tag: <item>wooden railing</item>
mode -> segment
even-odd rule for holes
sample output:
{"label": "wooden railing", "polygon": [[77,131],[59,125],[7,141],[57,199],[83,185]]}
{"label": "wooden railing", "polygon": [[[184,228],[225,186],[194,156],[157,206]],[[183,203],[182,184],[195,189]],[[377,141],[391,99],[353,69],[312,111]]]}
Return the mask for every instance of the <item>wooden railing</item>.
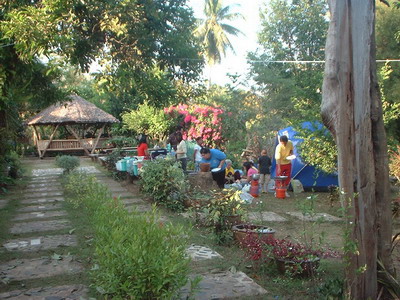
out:
{"label": "wooden railing", "polygon": [[[65,140],[52,140],[48,148],[49,140],[39,140],[37,145],[39,150],[42,151],[47,148],[47,151],[51,151],[74,150],[83,150],[83,147],[77,139],[69,139]],[[110,138],[100,138],[96,147],[96,149],[106,149],[112,147],[112,145],[108,145],[106,141]],[[84,139],[81,139],[86,149],[91,150],[96,140],[95,138],[88,138]]]}

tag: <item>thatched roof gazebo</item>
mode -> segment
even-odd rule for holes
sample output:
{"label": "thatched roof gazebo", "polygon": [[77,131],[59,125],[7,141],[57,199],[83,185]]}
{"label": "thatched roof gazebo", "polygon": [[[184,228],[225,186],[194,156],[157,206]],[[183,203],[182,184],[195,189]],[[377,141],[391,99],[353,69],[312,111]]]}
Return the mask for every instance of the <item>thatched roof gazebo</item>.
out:
{"label": "thatched roof gazebo", "polygon": [[[105,127],[110,124],[119,122],[116,118],[97,107],[93,104],[76,95],[71,95],[68,100],[62,103],[55,104],[45,109],[27,121],[28,125],[33,127],[35,134],[35,140],[40,159],[45,155],[46,151],[60,151],[83,150],[88,155],[97,149],[106,147],[104,142],[109,138],[101,138]],[[101,127],[96,138],[86,138],[80,137],[75,129],[79,125],[93,125]],[[75,139],[57,140],[53,140],[54,135],[60,126],[65,126],[68,131],[72,133]],[[43,125],[49,125],[54,127],[49,140],[42,140],[37,130],[37,126]]]}

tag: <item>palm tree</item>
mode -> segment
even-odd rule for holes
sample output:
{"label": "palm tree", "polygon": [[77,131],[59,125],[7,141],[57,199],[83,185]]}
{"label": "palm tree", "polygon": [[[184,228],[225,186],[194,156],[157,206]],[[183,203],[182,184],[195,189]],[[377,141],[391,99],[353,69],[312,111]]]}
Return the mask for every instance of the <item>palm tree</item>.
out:
{"label": "palm tree", "polygon": [[228,6],[222,7],[222,0],[205,0],[205,5],[204,12],[206,19],[200,21],[201,23],[194,33],[201,41],[204,47],[205,52],[204,55],[208,65],[212,66],[213,65],[221,62],[222,57],[226,55],[226,50],[229,48],[235,53],[232,45],[228,38],[227,34],[236,36],[243,33],[238,29],[223,22],[226,21],[231,21],[238,18],[244,18],[240,13],[230,13],[232,6]]}

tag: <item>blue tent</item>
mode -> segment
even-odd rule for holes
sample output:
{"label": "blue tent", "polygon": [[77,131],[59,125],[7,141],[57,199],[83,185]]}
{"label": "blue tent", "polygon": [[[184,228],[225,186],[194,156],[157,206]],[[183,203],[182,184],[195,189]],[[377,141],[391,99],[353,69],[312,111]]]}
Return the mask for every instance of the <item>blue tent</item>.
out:
{"label": "blue tent", "polygon": [[[276,145],[278,145],[279,137],[285,135],[293,142],[294,148],[294,153],[297,157],[292,162],[292,166],[291,179],[298,179],[302,184],[305,189],[312,189],[322,191],[327,190],[328,186],[333,185],[338,186],[338,178],[337,173],[332,174],[328,174],[322,171],[318,170],[314,167],[304,163],[301,158],[297,151],[297,147],[302,141],[302,139],[296,136],[297,132],[292,127],[288,127],[279,131],[276,141]],[[302,128],[306,128],[313,131],[317,129],[323,128],[323,124],[316,122],[313,123],[309,122],[302,123]],[[273,178],[275,176],[276,162],[273,154],[271,173]]]}

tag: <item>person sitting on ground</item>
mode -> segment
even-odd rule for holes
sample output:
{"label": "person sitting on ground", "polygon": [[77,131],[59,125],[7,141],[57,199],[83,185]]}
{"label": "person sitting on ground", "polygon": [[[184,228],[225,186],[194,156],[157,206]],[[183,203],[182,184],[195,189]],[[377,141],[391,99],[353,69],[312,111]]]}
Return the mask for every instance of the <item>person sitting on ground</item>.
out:
{"label": "person sitting on ground", "polygon": [[256,168],[252,162],[246,162],[242,164],[246,172],[246,177],[244,178],[242,178],[242,183],[250,183],[254,174],[259,174],[259,172],[257,168]]}
{"label": "person sitting on ground", "polygon": [[223,189],[224,188],[225,176],[226,162],[225,164],[226,157],[225,153],[217,149],[202,148],[200,151],[202,158],[201,164],[202,163],[209,163],[211,169],[220,168],[220,170],[215,172],[212,172],[212,176],[214,180],[217,184],[219,188]]}
{"label": "person sitting on ground", "polygon": [[140,138],[137,149],[138,156],[141,156],[145,158],[143,159],[149,159],[149,153],[148,151],[147,136],[143,134],[140,137]]}
{"label": "person sitting on ground", "polygon": [[228,159],[226,161],[225,178],[225,184],[233,184],[235,181],[234,177],[235,171],[232,166],[232,161]]}

